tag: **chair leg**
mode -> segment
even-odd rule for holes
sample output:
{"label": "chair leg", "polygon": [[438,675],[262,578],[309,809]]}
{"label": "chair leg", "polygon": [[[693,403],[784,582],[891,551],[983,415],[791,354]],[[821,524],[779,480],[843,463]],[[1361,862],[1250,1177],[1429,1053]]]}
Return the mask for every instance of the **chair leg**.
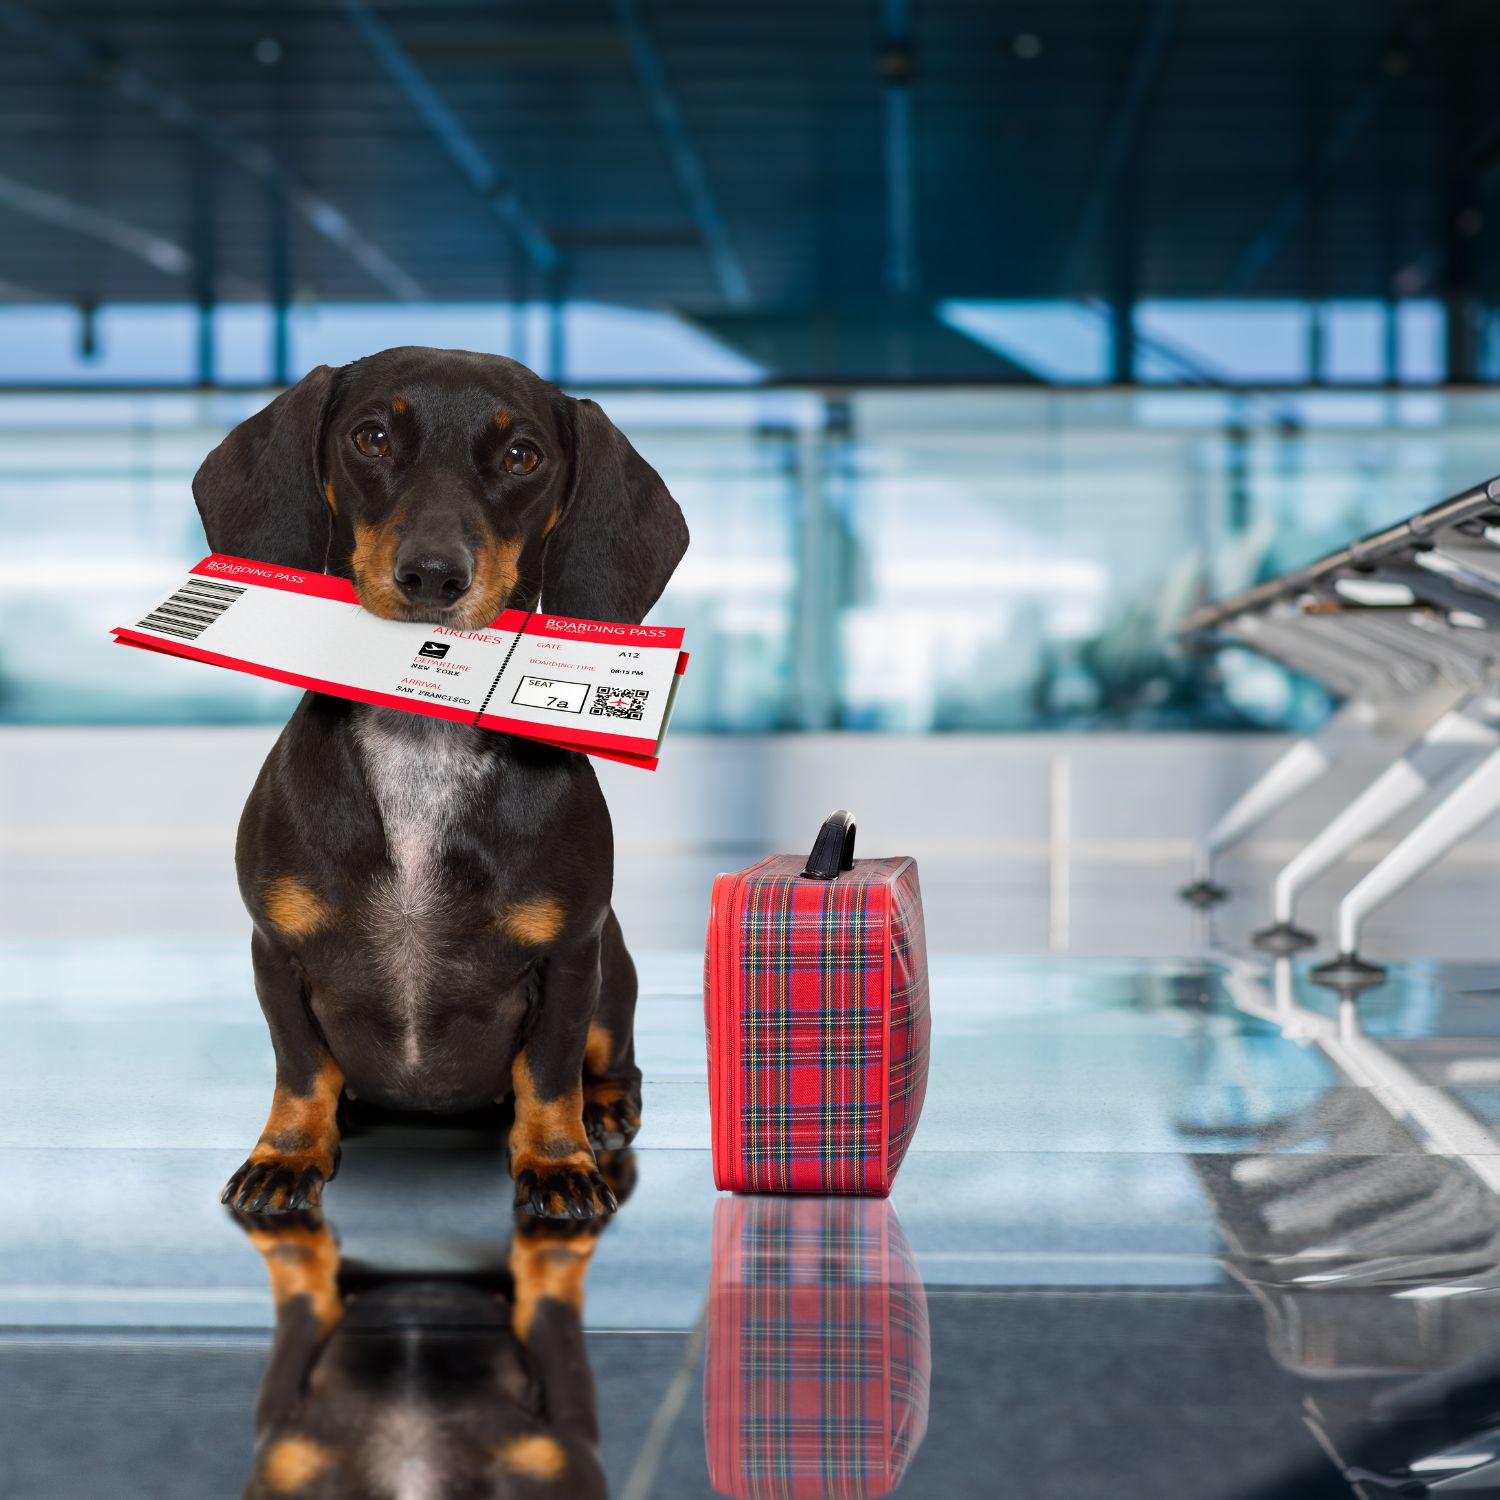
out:
{"label": "chair leg", "polygon": [[1435,787],[1448,788],[1479,753],[1496,745],[1497,735],[1474,698],[1441,716],[1426,733],[1333,819],[1277,875],[1273,884],[1272,925],[1253,934],[1255,946],[1284,956],[1315,944],[1315,934],[1294,925],[1296,895],[1358,844]]}
{"label": "chair leg", "polygon": [[1385,971],[1358,958],[1359,933],[1364,919],[1403,890],[1500,809],[1500,749],[1494,749],[1346,895],[1338,910],[1339,957],[1313,971],[1315,980],[1341,988],[1359,988],[1379,981]]}
{"label": "chair leg", "polygon": [[1225,899],[1228,892],[1213,880],[1215,859],[1328,772],[1371,719],[1370,707],[1354,700],[1341,707],[1317,733],[1294,744],[1219,818],[1205,837],[1197,863],[1195,879],[1179,891],[1180,898],[1192,905],[1205,908]]}

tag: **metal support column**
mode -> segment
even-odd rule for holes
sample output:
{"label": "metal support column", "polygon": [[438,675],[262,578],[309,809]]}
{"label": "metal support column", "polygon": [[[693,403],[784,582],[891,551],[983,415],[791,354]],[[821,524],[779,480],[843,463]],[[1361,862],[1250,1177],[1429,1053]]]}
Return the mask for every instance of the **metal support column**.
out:
{"label": "metal support column", "polygon": [[915,243],[916,218],[911,88],[916,68],[907,0],[882,0],[884,35],[880,54],[886,188],[886,236],[885,287],[895,297],[914,295],[919,281]]}
{"label": "metal support column", "polygon": [[217,287],[214,172],[207,147],[200,141],[194,148],[193,168],[194,182],[193,222],[194,244],[194,284],[197,313],[197,384],[208,389],[216,378],[215,306]]}
{"label": "metal support column", "polygon": [[271,376],[273,384],[283,386],[291,384],[291,365],[289,335],[289,314],[292,284],[290,230],[285,194],[276,185],[268,189],[269,262],[272,315]]}
{"label": "metal support column", "polygon": [[796,668],[794,719],[804,731],[837,728],[840,666],[838,631],[848,540],[840,496],[835,499],[829,489],[849,481],[840,462],[849,442],[850,413],[846,401],[824,398],[821,422],[803,422],[788,435],[793,446],[789,466],[794,495],[797,548],[794,653]]}

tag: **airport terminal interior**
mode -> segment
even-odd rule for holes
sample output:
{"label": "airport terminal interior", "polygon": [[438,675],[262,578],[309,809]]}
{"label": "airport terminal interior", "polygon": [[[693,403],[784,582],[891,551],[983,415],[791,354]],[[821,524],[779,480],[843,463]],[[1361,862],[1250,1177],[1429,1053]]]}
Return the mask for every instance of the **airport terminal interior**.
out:
{"label": "airport terminal interior", "polygon": [[[1041,1500],[1315,1500],[1500,1496],[1500,242],[1499,12],[1475,0],[1006,0],[838,0],[822,5],[636,0],[241,3],[0,0],[0,1462],[0,1494],[20,1500],[195,1500],[284,1494],[418,1500],[537,1494],[640,1500],[1023,1496]],[[319,1207],[231,1212],[219,1192],[258,1137],[276,1076],[233,859],[240,811],[300,692],[278,681],[113,645],[206,553],[192,476],[223,436],[313,369],[405,344],[499,353],[598,403],[677,497],[692,541],[649,621],[684,628],[689,657],[656,770],[594,760],[613,824],[614,905],[639,977],[640,1133],[597,1157],[618,1209],[588,1225],[514,1211],[505,1107],[440,1117],[341,1103],[342,1161]],[[856,816],[858,857],[911,856],[921,874],[931,1032],[922,1115],[890,1195],[721,1193],[713,1175],[704,947],[714,876],[810,846],[833,808]]]}

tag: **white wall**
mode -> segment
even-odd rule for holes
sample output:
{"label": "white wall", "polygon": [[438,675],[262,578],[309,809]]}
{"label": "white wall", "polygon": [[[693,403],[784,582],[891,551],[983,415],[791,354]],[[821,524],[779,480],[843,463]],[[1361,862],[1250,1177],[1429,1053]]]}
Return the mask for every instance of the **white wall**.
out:
{"label": "white wall", "polygon": [[[1194,735],[681,737],[669,741],[661,770],[654,774],[598,763],[617,829],[617,908],[634,944],[687,949],[700,943],[710,876],[771,851],[805,849],[827,810],[848,805],[858,817],[861,853],[912,853],[921,865],[932,945],[947,951],[1064,951],[1164,956],[1197,950],[1205,935],[1172,894],[1188,872],[1195,837],[1287,743],[1282,737]],[[231,871],[234,826],[274,727],[185,729],[8,729],[0,736],[0,936],[39,937],[141,934],[231,936],[247,930]],[[1364,765],[1304,797],[1255,838],[1225,872],[1245,897],[1226,910],[1227,933],[1261,919],[1264,882],[1310,830],[1392,751],[1373,745]],[[1491,827],[1423,884],[1438,894],[1446,881],[1492,879],[1500,848]],[[1414,920],[1423,910],[1415,892],[1392,908]],[[1477,934],[1469,947],[1464,956],[1488,955],[1488,937]],[[1353,874],[1330,876],[1327,902]]]}

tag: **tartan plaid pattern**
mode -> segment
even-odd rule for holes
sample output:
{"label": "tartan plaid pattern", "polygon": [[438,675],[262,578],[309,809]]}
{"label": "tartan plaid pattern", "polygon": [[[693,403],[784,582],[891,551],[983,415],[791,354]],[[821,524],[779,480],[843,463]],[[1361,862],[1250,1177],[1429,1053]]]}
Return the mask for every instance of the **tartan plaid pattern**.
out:
{"label": "tartan plaid pattern", "polygon": [[849,1500],[887,1494],[898,1486],[926,1432],[931,1366],[928,1314],[920,1277],[895,1211],[884,1200],[739,1198],[716,1204],[705,1382],[705,1431],[711,1483],[719,1492],[747,1500]]}
{"label": "tartan plaid pattern", "polygon": [[[925,1093],[929,1020],[920,896],[914,862],[899,858],[860,861],[834,881],[801,880],[802,858],[788,854],[763,861],[727,884],[738,895],[739,913],[725,912],[718,942],[731,942],[739,1040],[738,1058],[718,1062],[736,1069],[734,1112],[738,1129],[738,1161],[721,1163],[720,1184],[761,1192],[886,1193],[909,1144]],[[710,1050],[714,1049],[711,955],[706,955],[705,982]]]}

